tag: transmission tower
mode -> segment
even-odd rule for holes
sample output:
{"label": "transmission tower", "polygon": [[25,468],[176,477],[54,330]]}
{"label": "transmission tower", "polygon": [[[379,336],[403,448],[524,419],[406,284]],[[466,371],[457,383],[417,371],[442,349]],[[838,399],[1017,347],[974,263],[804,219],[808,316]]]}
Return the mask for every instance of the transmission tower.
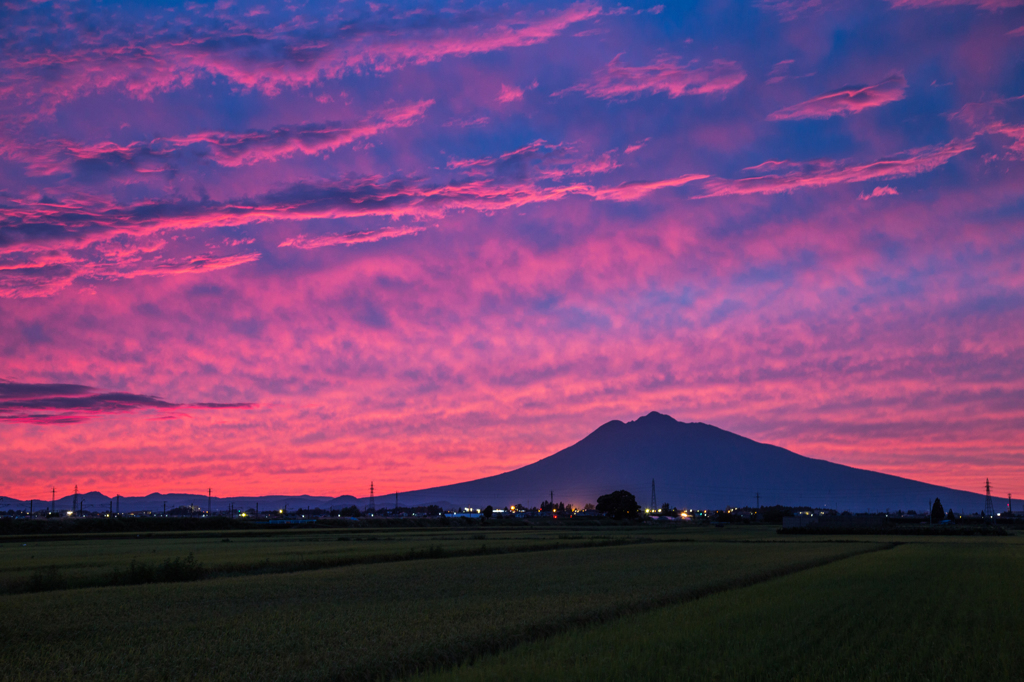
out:
{"label": "transmission tower", "polygon": [[651,511],[657,510],[657,502],[655,484],[655,479],[652,478],[651,498],[650,507]]}
{"label": "transmission tower", "polygon": [[984,515],[991,520],[994,520],[995,514],[991,494],[989,479],[986,479],[986,493]]}
{"label": "transmission tower", "polygon": [[78,504],[78,487],[79,486],[75,485],[73,500],[72,507],[72,512],[73,514],[77,513],[78,509],[77,510]]}
{"label": "transmission tower", "polygon": [[371,480],[370,493],[370,497],[369,510],[372,514],[375,510],[374,491],[374,485]]}

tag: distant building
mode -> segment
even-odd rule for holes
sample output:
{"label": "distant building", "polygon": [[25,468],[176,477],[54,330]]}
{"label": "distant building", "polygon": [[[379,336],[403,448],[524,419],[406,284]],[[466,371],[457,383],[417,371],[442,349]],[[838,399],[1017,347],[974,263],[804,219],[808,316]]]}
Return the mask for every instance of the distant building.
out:
{"label": "distant building", "polygon": [[800,515],[798,516],[787,516],[782,518],[782,524],[783,528],[803,527],[817,522],[817,517],[806,515]]}

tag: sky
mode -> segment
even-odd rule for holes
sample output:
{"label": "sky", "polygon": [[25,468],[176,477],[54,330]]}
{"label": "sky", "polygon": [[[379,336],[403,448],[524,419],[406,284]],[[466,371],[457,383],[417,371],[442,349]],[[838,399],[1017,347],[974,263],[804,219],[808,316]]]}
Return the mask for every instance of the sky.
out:
{"label": "sky", "polygon": [[655,410],[689,422],[704,422],[809,456],[978,492],[990,477],[995,495],[1024,491],[1024,0],[719,0],[658,4],[470,2],[107,3],[7,1],[0,12],[0,495],[28,500],[79,489],[131,495],[213,490],[219,496],[268,494],[365,495],[451,483],[506,471],[552,454],[612,419],[631,420]]}

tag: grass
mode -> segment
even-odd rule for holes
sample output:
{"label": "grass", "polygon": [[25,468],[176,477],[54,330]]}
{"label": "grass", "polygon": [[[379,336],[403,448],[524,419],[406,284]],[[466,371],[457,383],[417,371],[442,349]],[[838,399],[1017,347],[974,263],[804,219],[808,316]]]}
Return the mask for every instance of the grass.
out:
{"label": "grass", "polygon": [[[630,546],[563,548],[553,551],[401,561],[281,574],[215,578],[203,581],[79,589],[0,596],[0,680],[313,680],[389,678],[434,666],[456,665],[470,657],[551,635],[580,624],[606,621],[631,613],[762,580],[879,547],[873,543],[782,542],[652,542]],[[582,532],[576,542],[586,542],[589,536]]]}
{"label": "grass", "polygon": [[[473,528],[448,530],[306,531],[140,534],[116,536],[88,535],[60,538],[38,537],[0,543],[0,594],[46,591],[56,589],[198,579],[234,575],[281,573],[369,563],[605,545],[685,538],[678,533],[652,532],[629,533],[615,528],[583,533],[552,530],[486,530]],[[190,571],[174,570],[181,564],[191,560]]]}
{"label": "grass", "polygon": [[589,627],[579,628],[422,678],[421,682],[529,679],[588,680],[947,680],[1020,679],[1024,658],[1020,644],[1024,634],[1020,572],[1024,566],[1024,544],[990,540],[986,542],[945,542],[904,544],[888,552],[866,554],[746,588]]}

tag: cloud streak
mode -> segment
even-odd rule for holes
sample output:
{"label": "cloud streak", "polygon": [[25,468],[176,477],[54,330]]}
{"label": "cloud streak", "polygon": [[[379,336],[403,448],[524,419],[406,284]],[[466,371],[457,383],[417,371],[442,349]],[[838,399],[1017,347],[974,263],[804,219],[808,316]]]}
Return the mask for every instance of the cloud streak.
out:
{"label": "cloud streak", "polygon": [[898,196],[898,192],[896,189],[889,186],[880,186],[874,188],[870,194],[861,193],[858,197],[859,200],[868,200],[885,196]]}
{"label": "cloud streak", "polygon": [[425,230],[427,226],[389,226],[378,230],[356,231],[344,234],[302,235],[280,242],[279,247],[291,247],[308,250],[337,245],[353,246],[357,244],[372,243],[386,239],[390,239],[417,234]]}
{"label": "cloud streak", "polygon": [[952,158],[974,148],[974,139],[952,141],[943,145],[913,149],[893,157],[879,160],[868,164],[854,164],[847,161],[816,161],[804,163],[786,162],[770,162],[748,169],[755,172],[774,171],[752,177],[737,179],[713,179],[704,184],[704,193],[694,198],[705,198],[757,194],[776,194],[807,188],[817,188],[831,185],[916,175],[933,170],[946,163]]}
{"label": "cloud streak", "polygon": [[162,172],[171,169],[184,150],[193,149],[196,155],[226,167],[235,167],[276,160],[299,153],[310,155],[336,150],[342,146],[378,135],[390,129],[408,127],[422,119],[434,100],[422,100],[417,102],[377,111],[354,125],[331,122],[277,127],[265,130],[252,130],[241,133],[214,131],[195,133],[185,136],[156,138],[148,142],[136,142],[124,145],[107,142],[89,145],[77,145],[67,142],[36,143],[21,145],[9,141],[0,148],[0,152],[25,163],[32,174],[48,175],[86,169],[94,173],[101,168],[108,174],[123,172],[142,173]]}
{"label": "cloud streak", "polygon": [[713,94],[729,91],[745,80],[747,74],[736,62],[724,60],[714,60],[709,64],[701,64],[696,60],[683,64],[680,58],[673,56],[664,56],[645,66],[627,66],[621,62],[621,53],[602,69],[596,72],[590,80],[554,93],[552,97],[560,97],[572,92],[581,92],[588,97],[612,100],[625,100],[664,92],[672,99],[687,95]]}
{"label": "cloud streak", "polygon": [[[52,114],[58,104],[115,87],[135,98],[149,98],[155,93],[192,86],[200,77],[221,77],[243,88],[270,95],[355,73],[386,73],[412,65],[421,65],[441,60],[540,44],[560,35],[568,26],[600,15],[600,6],[584,1],[561,9],[530,14],[486,15],[474,11],[438,13],[430,22],[414,16],[408,25],[397,24],[385,30],[371,22],[362,24],[325,19],[320,35],[311,34],[312,25],[299,20],[264,28],[258,23],[214,24],[208,27],[194,21],[189,31],[141,26],[134,33],[117,24],[99,30],[99,40],[79,40],[56,51],[50,47],[56,40],[78,37],[70,32],[58,37],[52,22],[39,22],[36,14],[26,9],[12,14],[5,41],[8,47],[0,55],[5,68],[0,80],[0,99],[32,104],[22,115],[32,119],[37,113]],[[98,26],[111,19],[102,15],[93,19]],[[73,25],[76,18],[69,14],[67,21]]]}
{"label": "cloud streak", "polygon": [[225,269],[258,261],[261,256],[258,252],[234,252],[231,247],[212,248],[203,253],[192,252],[182,255],[173,253],[164,239],[149,243],[144,240],[128,243],[123,238],[120,242],[110,241],[101,242],[85,248],[48,249],[34,245],[0,255],[0,298],[33,298],[50,296],[60,291],[79,279],[108,282],[145,276],[193,275]]}
{"label": "cloud streak", "polygon": [[915,9],[941,7],[972,6],[994,12],[1021,6],[1024,0],[888,0],[894,8]]}
{"label": "cloud streak", "polygon": [[197,409],[242,409],[254,407],[252,403],[204,403],[182,404],[171,403],[156,397],[122,392],[100,392],[88,386],[71,384],[47,384],[17,383],[0,379],[0,423],[21,423],[43,425],[74,424],[104,416],[121,415],[143,410],[167,411]]}
{"label": "cloud streak", "polygon": [[772,121],[811,119],[825,119],[835,116],[845,116],[859,113],[866,109],[882,106],[903,99],[907,84],[901,73],[888,78],[877,84],[869,86],[846,86],[840,89],[785,108],[772,113],[767,118]]}

